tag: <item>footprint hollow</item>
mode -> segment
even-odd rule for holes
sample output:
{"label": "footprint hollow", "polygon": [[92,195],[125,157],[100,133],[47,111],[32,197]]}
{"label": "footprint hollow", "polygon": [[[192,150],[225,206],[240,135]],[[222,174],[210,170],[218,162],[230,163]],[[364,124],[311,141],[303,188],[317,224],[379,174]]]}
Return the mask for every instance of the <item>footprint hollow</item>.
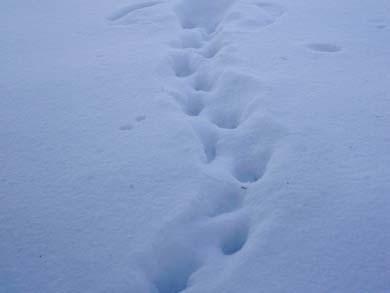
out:
{"label": "footprint hollow", "polygon": [[208,92],[212,90],[214,86],[215,80],[215,78],[205,73],[200,73],[196,75],[192,82],[192,86],[195,91]]}
{"label": "footprint hollow", "polygon": [[171,57],[171,65],[174,72],[177,77],[187,77],[191,75],[195,72],[197,67],[197,63],[194,59],[189,53],[185,52],[175,52]]}
{"label": "footprint hollow", "polygon": [[218,135],[213,128],[210,128],[209,125],[205,124],[194,124],[194,130],[198,136],[202,144],[206,161],[206,163],[210,163],[215,160],[217,153],[217,147],[218,139],[219,139]]}
{"label": "footprint hollow", "polygon": [[119,130],[124,131],[128,131],[132,130],[134,126],[132,124],[128,123],[128,124],[121,125],[119,128]]}
{"label": "footprint hollow", "polygon": [[239,113],[237,113],[233,111],[225,111],[227,112],[214,113],[216,112],[210,113],[210,121],[214,124],[219,128],[226,129],[236,129],[240,125],[240,121]]}
{"label": "footprint hollow", "polygon": [[225,234],[222,238],[220,245],[221,252],[225,255],[232,255],[240,251],[244,247],[247,242],[249,234],[249,224],[245,221],[241,220],[234,223],[228,223],[231,225],[226,226],[225,229],[228,229]]}
{"label": "footprint hollow", "polygon": [[236,179],[242,183],[252,183],[257,181],[262,178],[265,172],[271,157],[269,151],[265,151],[255,156],[251,156],[244,158],[238,158],[234,164],[233,171],[233,175]]}
{"label": "footprint hollow", "polygon": [[141,122],[145,120],[146,120],[146,115],[140,115],[135,118],[136,122]]}
{"label": "footprint hollow", "polygon": [[245,191],[241,187],[241,186],[229,183],[217,183],[216,185],[214,181],[214,184],[209,186],[206,190],[202,191],[201,197],[207,204],[207,213],[209,217],[216,217],[227,214],[237,211],[242,207],[245,194]]}
{"label": "footprint hollow", "polygon": [[184,252],[171,251],[167,251],[167,255],[164,256],[163,263],[159,262],[159,272],[152,281],[158,293],[178,293],[184,291],[188,286],[189,280],[192,274],[197,271],[199,267],[199,263],[190,255],[184,254]]}
{"label": "footprint hollow", "polygon": [[341,51],[342,48],[339,46],[334,44],[328,43],[309,43],[311,44],[307,44],[306,47],[313,51],[328,53],[333,53]]}

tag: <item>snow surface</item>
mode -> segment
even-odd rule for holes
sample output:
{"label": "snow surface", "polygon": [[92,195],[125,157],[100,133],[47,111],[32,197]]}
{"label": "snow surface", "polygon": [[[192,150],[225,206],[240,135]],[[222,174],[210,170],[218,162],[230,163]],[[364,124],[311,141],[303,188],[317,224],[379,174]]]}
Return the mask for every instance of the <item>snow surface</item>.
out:
{"label": "snow surface", "polygon": [[0,293],[53,292],[206,293],[210,292],[287,293],[390,293],[390,2],[386,0],[331,0],[327,1],[289,0],[106,0],[62,1],[2,0],[0,6]]}

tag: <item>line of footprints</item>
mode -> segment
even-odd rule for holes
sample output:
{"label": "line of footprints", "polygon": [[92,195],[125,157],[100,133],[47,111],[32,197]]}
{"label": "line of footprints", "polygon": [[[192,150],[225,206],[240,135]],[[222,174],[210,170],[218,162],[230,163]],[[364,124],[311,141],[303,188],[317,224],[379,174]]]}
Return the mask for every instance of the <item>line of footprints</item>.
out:
{"label": "line of footprints", "polygon": [[[142,257],[140,263],[150,284],[150,292],[163,293],[174,293],[188,291],[207,274],[207,263],[223,262],[224,258],[237,256],[248,242],[251,228],[250,220],[243,204],[245,195],[252,184],[262,178],[270,160],[276,143],[284,133],[283,129],[263,113],[257,98],[266,89],[256,77],[238,72],[233,66],[229,66],[229,54],[228,29],[232,22],[239,21],[240,10],[226,15],[235,2],[231,0],[181,0],[174,8],[182,29],[179,38],[173,41],[168,61],[172,70],[172,86],[169,94],[176,101],[183,113],[191,122],[194,132],[198,136],[203,153],[201,157],[201,167],[205,175],[197,197],[181,215],[167,225],[155,240],[147,261]],[[271,3],[255,3],[254,8],[264,15],[264,20],[256,26],[268,26],[283,14],[283,9]],[[248,23],[251,28],[255,25],[252,21]]]}
{"label": "line of footprints", "polygon": [[[274,122],[263,109],[262,97],[267,95],[267,87],[255,76],[240,72],[235,64],[240,61],[232,53],[231,34],[245,32],[255,32],[275,23],[285,12],[284,8],[274,2],[223,0],[175,0],[174,13],[181,27],[181,32],[178,37],[172,41],[167,61],[172,72],[168,94],[172,98],[192,125],[194,133],[199,139],[201,153],[200,164],[204,177],[197,196],[179,216],[165,226],[151,243],[151,247],[138,255],[136,265],[140,269],[132,288],[133,292],[172,293],[197,291],[196,286],[202,279],[210,277],[209,268],[212,264],[224,267],[223,262],[234,257],[238,257],[250,240],[251,224],[244,203],[244,199],[252,184],[257,182],[264,176],[277,144],[286,133],[285,128]],[[170,1],[152,0],[130,4],[120,9],[107,18],[115,25],[128,25],[144,21],[149,15],[164,22],[164,17],[161,13],[160,5],[170,5]],[[340,46],[330,43],[306,43],[305,48],[321,54],[337,53],[343,50]],[[120,127],[121,130],[130,130],[133,126],[129,124]],[[384,25],[378,24],[377,29],[386,29]],[[136,122],[144,120],[145,116],[140,116]]]}
{"label": "line of footprints", "polygon": [[[160,293],[175,293],[189,291],[204,277],[208,277],[208,264],[222,263],[229,258],[239,256],[239,252],[247,245],[251,229],[251,224],[244,203],[245,195],[253,184],[259,181],[264,175],[277,143],[286,131],[263,112],[259,96],[266,93],[267,89],[255,76],[242,73],[234,66],[234,59],[230,53],[229,33],[238,27],[248,32],[273,24],[285,11],[279,5],[268,2],[249,2],[237,3],[233,0],[178,0],[174,10],[181,27],[181,33],[171,44],[170,54],[167,59],[172,70],[171,87],[168,95],[175,100],[183,113],[183,119],[188,119],[192,125],[194,133],[199,139],[201,153],[200,164],[205,176],[197,196],[180,215],[164,227],[156,237],[147,253],[140,254],[137,264],[141,269],[143,282],[147,284],[147,292]],[[165,3],[161,1],[148,1],[124,7],[108,18],[112,21],[126,23],[129,14],[145,9],[149,9]]]}

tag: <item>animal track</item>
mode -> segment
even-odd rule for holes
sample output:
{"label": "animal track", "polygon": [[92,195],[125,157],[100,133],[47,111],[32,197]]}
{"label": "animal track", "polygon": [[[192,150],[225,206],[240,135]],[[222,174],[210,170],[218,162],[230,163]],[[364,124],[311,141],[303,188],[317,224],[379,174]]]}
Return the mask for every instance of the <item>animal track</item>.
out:
{"label": "animal track", "polygon": [[134,119],[138,122],[140,122],[146,120],[146,115],[140,115],[138,116]]}
{"label": "animal track", "polygon": [[[255,29],[271,24],[284,13],[284,9],[275,4],[268,2],[241,3],[234,0],[179,0],[174,9],[182,30],[177,40],[171,43],[171,49],[168,61],[173,73],[172,79],[178,87],[170,93],[184,113],[188,116],[194,132],[199,139],[202,155],[200,167],[205,172],[205,178],[200,185],[198,194],[181,216],[177,217],[160,233],[152,252],[148,254],[150,262],[143,270],[150,283],[158,293],[177,293],[186,290],[196,280],[195,273],[208,264],[210,253],[223,258],[239,253],[248,241],[251,223],[245,214],[244,197],[251,184],[262,178],[270,161],[276,145],[283,132],[280,127],[267,117],[263,116],[252,107],[254,100],[264,93],[261,84],[257,78],[218,66],[223,58],[216,58],[223,48],[227,51],[226,38],[233,23],[242,25],[246,30]],[[161,3],[156,1],[150,1],[119,13],[114,19],[118,19],[133,11]]]}
{"label": "animal track", "polygon": [[200,53],[203,57],[207,59],[211,59],[215,57],[223,48],[226,44],[226,43],[221,36],[216,36],[210,40],[207,44],[200,52]]}
{"label": "animal track", "polygon": [[313,51],[320,52],[329,53],[333,53],[341,51],[341,47],[338,46],[334,44],[328,43],[310,43],[306,45],[306,47]]}
{"label": "animal track", "polygon": [[239,181],[243,183],[250,183],[258,181],[263,175],[265,171],[271,156],[270,151],[266,150],[259,150],[256,152],[252,153],[247,156],[244,156],[238,160],[235,160],[232,175]]}
{"label": "animal track", "polygon": [[201,113],[204,108],[203,100],[202,99],[201,95],[194,93],[196,94],[189,94],[187,100],[186,104],[185,109],[186,114],[190,116],[197,116]]}
{"label": "animal track", "polygon": [[158,292],[159,293],[176,293],[180,292],[184,290],[188,287],[188,283],[191,276],[194,272],[198,269],[199,265],[195,259],[190,255],[185,252],[180,252],[176,246],[174,251],[163,250],[167,256],[159,260],[159,267],[160,265],[159,274],[153,279],[153,283]]}
{"label": "animal track", "polygon": [[[131,123],[126,123],[119,127],[119,130],[124,131],[129,131],[133,129],[134,127],[135,126]],[[139,123],[140,122],[144,121],[146,119],[146,115],[140,115],[135,118],[135,122]]]}
{"label": "animal track", "polygon": [[220,138],[218,146],[218,152],[221,157],[226,159],[226,168],[230,170],[231,174],[238,182],[245,183],[253,183],[262,178],[266,170],[278,141],[283,137],[285,132],[283,128],[267,117],[254,117],[249,119],[243,125],[239,132],[234,132],[228,133]]}
{"label": "animal track", "polygon": [[249,116],[245,114],[248,106],[255,97],[253,93],[257,94],[261,92],[261,83],[255,78],[249,75],[244,74],[232,71],[225,71],[219,78],[218,83],[213,94],[212,98],[209,102],[204,112],[204,116],[208,117],[210,121],[220,128],[229,129],[235,129]]}
{"label": "animal track", "polygon": [[374,25],[375,28],[379,30],[382,30],[387,28],[388,27],[385,20],[381,18],[373,18],[375,19],[370,19],[369,22],[370,24]]}
{"label": "animal track", "polygon": [[206,164],[211,162],[215,159],[217,152],[217,148],[218,136],[216,131],[207,124],[201,121],[194,123],[193,127],[199,137],[200,140],[203,146],[203,148],[206,160]]}
{"label": "animal track", "polygon": [[378,29],[383,29],[387,28],[387,25],[383,24],[377,24],[375,27]]}
{"label": "animal track", "polygon": [[144,9],[152,7],[162,3],[162,1],[149,1],[145,2],[129,5],[122,8],[115,12],[110,16],[109,15],[108,20],[112,21],[116,21],[126,16],[135,11]]}
{"label": "animal track", "polygon": [[232,255],[238,252],[243,248],[247,241],[249,233],[249,225],[244,222],[234,222],[226,227],[227,230],[221,243],[221,251],[226,255]]}
{"label": "animal track", "polygon": [[204,186],[202,190],[199,192],[199,196],[198,200],[202,206],[201,209],[204,209],[207,216],[212,217],[216,217],[235,212],[241,209],[243,204],[244,197],[246,192],[241,186],[234,183],[224,181],[218,182],[212,181]]}
{"label": "animal track", "polygon": [[[178,219],[170,224],[168,231],[162,231],[161,239],[157,239],[158,246],[156,246],[152,254],[148,255],[146,260],[143,265],[146,278],[149,279],[156,292],[161,293],[176,293],[181,292],[191,287],[191,280],[193,275],[204,266],[208,258],[206,253],[209,246],[213,244],[215,252],[220,251],[222,255],[232,255],[240,251],[245,245],[248,239],[250,227],[248,217],[236,209],[236,204],[234,201],[231,206],[227,206],[227,210],[237,210],[233,212],[216,215],[212,218],[205,218],[201,221],[190,222],[188,218]],[[187,225],[181,225],[184,221]]]}
{"label": "animal track", "polygon": [[119,130],[124,131],[128,131],[132,130],[134,126],[132,124],[128,123],[129,124],[125,124],[119,127]]}
{"label": "animal track", "polygon": [[143,269],[146,278],[151,284],[153,288],[152,292],[165,293],[177,293],[182,291],[189,287],[191,277],[202,265],[202,260],[200,256],[201,250],[199,250],[204,244],[203,239],[198,237],[203,233],[202,226],[192,225],[185,227],[181,224],[182,218],[172,222],[159,234],[153,243],[151,252],[141,257],[140,264]]}
{"label": "animal track", "polygon": [[204,104],[202,96],[202,93],[189,93],[184,95],[179,93],[171,93],[171,95],[177,102],[180,106],[182,110],[186,115],[191,116],[197,116],[201,113],[204,108]]}
{"label": "animal track", "polygon": [[174,52],[176,53],[171,56],[171,60],[172,68],[174,72],[177,77],[186,77],[192,75],[196,70],[199,62],[197,62],[193,56],[190,53],[186,52]]}
{"label": "animal track", "polygon": [[211,75],[211,73],[202,72],[204,73],[198,72],[194,77],[194,78],[192,81],[192,86],[195,91],[209,92],[210,91],[213,89],[215,83],[216,77]]}
{"label": "animal track", "polygon": [[213,123],[220,128],[227,129],[236,129],[239,125],[239,117],[235,110],[235,109],[226,110],[225,108],[225,110],[214,114],[211,118],[211,122]]}

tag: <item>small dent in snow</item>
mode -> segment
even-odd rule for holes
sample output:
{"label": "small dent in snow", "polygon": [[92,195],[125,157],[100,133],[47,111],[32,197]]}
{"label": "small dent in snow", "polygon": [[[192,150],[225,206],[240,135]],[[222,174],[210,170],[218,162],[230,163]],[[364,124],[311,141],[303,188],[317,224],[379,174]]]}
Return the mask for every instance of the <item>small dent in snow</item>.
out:
{"label": "small dent in snow", "polygon": [[370,19],[369,22],[370,24],[374,25],[375,28],[379,30],[382,30],[387,28],[388,27],[385,20],[382,18],[372,18],[374,19]]}
{"label": "small dent in snow", "polygon": [[[124,131],[129,131],[133,129],[134,127],[135,126],[131,123],[126,123],[119,127],[119,130]],[[139,123],[145,120],[146,120],[146,115],[139,115],[135,117],[135,122]]]}
{"label": "small dent in snow", "polygon": [[124,131],[129,131],[133,129],[133,125],[129,123],[127,124],[125,124],[119,127],[119,130]]}
{"label": "small dent in snow", "polygon": [[383,24],[379,24],[375,26],[377,29],[383,29],[387,28],[387,26]]}
{"label": "small dent in snow", "polygon": [[145,120],[146,120],[146,115],[140,115],[135,118],[136,122],[141,122]]}
{"label": "small dent in snow", "polygon": [[309,43],[311,44],[307,44],[307,48],[308,48],[313,51],[329,53],[333,53],[341,51],[341,47],[337,45],[329,43]]}

